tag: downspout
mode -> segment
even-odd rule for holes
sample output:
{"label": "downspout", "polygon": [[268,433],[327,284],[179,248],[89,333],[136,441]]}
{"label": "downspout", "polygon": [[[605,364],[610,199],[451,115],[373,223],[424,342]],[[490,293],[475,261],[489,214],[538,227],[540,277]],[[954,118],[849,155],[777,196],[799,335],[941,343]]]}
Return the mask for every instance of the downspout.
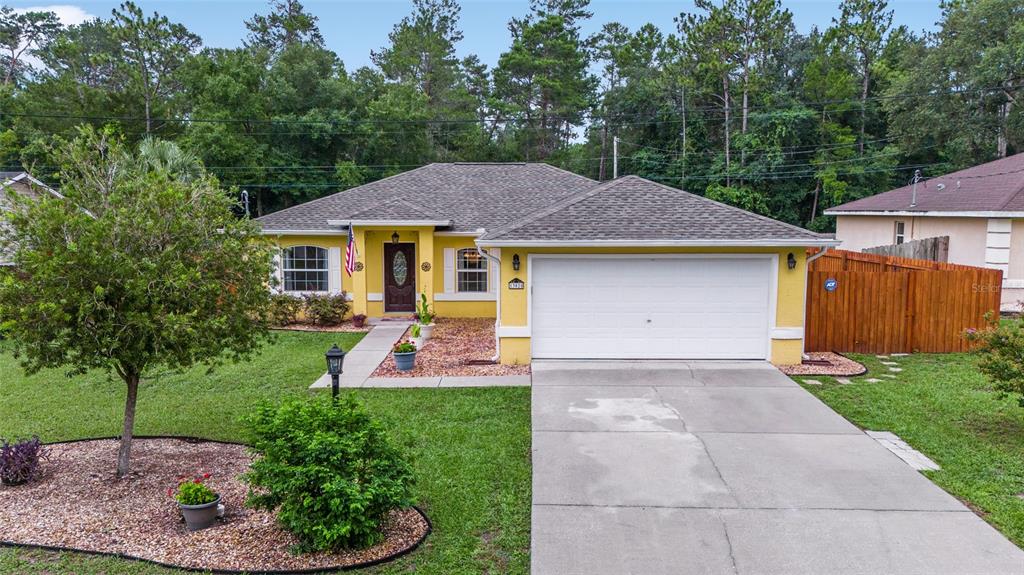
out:
{"label": "downspout", "polygon": [[[496,283],[495,295],[496,301],[495,340],[495,348],[496,352],[492,360],[496,363],[500,361],[500,342],[499,331],[501,316],[501,259],[491,254],[485,249],[477,245],[477,249],[479,253],[489,260],[497,264],[498,273],[495,279]],[[481,235],[484,233],[484,229],[480,229]]]}
{"label": "downspout", "polygon": [[806,258],[806,264],[808,265],[815,260],[821,257],[833,247],[829,245],[826,245],[818,252]]}

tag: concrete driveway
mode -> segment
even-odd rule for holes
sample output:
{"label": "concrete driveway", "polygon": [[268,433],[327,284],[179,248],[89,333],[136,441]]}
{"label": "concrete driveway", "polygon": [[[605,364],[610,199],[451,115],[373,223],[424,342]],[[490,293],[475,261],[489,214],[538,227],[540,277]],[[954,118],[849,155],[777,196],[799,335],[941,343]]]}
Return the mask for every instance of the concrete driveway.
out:
{"label": "concrete driveway", "polygon": [[795,574],[1024,574],[1024,553],[956,500],[768,364],[753,362],[537,362],[533,364],[533,462],[532,571],[534,575]]}

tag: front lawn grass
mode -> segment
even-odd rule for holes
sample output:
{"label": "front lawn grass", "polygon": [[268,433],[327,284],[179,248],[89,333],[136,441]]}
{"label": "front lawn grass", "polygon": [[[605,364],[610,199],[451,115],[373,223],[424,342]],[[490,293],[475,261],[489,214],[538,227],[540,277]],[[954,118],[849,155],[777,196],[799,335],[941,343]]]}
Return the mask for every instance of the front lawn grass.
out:
{"label": "front lawn grass", "polygon": [[[416,499],[433,523],[434,531],[418,551],[395,562],[360,572],[388,574],[415,572],[427,574],[528,573],[529,560],[530,486],[530,388],[449,389],[364,389],[356,393],[389,428],[412,457],[417,476]],[[324,370],[324,352],[335,342],[349,350],[363,334],[282,332],[250,362],[219,367],[212,373],[200,368],[146,382],[140,388],[136,433],[142,435],[182,435],[224,440],[243,440],[239,418],[261,400],[277,400],[287,395],[312,393],[307,388]],[[67,378],[57,370],[26,377],[11,354],[0,343],[0,437],[39,435],[46,441],[111,436],[119,434],[124,400],[124,386],[97,373]],[[68,575],[163,574],[185,573],[125,560],[93,557],[74,553],[54,553],[0,548],[0,574]]]}
{"label": "front lawn grass", "polygon": [[[976,366],[976,357],[969,354],[916,354],[905,357],[891,357],[903,371],[894,374],[874,356],[850,355],[870,369],[866,375],[852,378],[853,384],[841,385],[831,378],[816,376],[808,377],[823,382],[822,386],[808,385],[803,386],[855,424],[865,429],[891,431],[941,465],[941,471],[925,473],[931,480],[972,507],[1018,546],[1024,546],[1024,483],[1024,409],[1012,398],[999,399]],[[898,379],[866,384],[865,379],[892,373]]]}

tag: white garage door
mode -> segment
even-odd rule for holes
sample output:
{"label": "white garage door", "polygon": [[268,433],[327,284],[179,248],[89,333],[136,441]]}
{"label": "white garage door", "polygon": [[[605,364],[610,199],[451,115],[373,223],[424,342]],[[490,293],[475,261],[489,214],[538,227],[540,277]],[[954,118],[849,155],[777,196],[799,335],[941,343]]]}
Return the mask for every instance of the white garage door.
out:
{"label": "white garage door", "polygon": [[768,352],[773,270],[771,259],[762,257],[656,257],[636,255],[627,257],[589,257],[532,258],[530,270],[532,355],[536,358],[693,359],[766,359]]}

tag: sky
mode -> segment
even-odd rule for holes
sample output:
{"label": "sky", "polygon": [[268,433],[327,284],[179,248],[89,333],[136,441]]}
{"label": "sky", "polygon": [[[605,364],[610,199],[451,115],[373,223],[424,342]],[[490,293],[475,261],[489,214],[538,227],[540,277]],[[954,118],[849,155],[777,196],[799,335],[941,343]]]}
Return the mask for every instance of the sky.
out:
{"label": "sky", "polygon": [[[305,0],[304,5],[308,11],[319,18],[319,25],[328,47],[339,55],[349,71],[370,64],[370,51],[384,47],[392,27],[412,10],[412,2],[404,0]],[[267,12],[267,2],[243,0],[134,0],[146,13],[157,11],[182,24],[203,38],[205,45],[215,47],[238,47],[246,35],[244,21],[254,14]],[[511,42],[507,24],[510,18],[524,15],[528,9],[528,0],[462,0],[461,26],[465,38],[458,47],[460,56],[476,53],[485,64],[493,67]],[[594,16],[584,27],[585,35],[597,31],[606,22],[617,21],[633,29],[652,22],[667,34],[675,30],[673,18],[681,12],[694,10],[693,1],[645,0],[593,0],[591,6]],[[65,4],[45,4],[38,1],[0,0],[4,4],[20,9],[43,9],[55,11],[65,24],[74,24],[95,16],[108,17],[120,1],[88,0]],[[907,25],[912,31],[933,30],[941,14],[938,0],[890,0],[895,25]],[[782,4],[792,12],[798,32],[807,32],[813,27],[826,28],[837,14],[838,0],[782,0]]]}

